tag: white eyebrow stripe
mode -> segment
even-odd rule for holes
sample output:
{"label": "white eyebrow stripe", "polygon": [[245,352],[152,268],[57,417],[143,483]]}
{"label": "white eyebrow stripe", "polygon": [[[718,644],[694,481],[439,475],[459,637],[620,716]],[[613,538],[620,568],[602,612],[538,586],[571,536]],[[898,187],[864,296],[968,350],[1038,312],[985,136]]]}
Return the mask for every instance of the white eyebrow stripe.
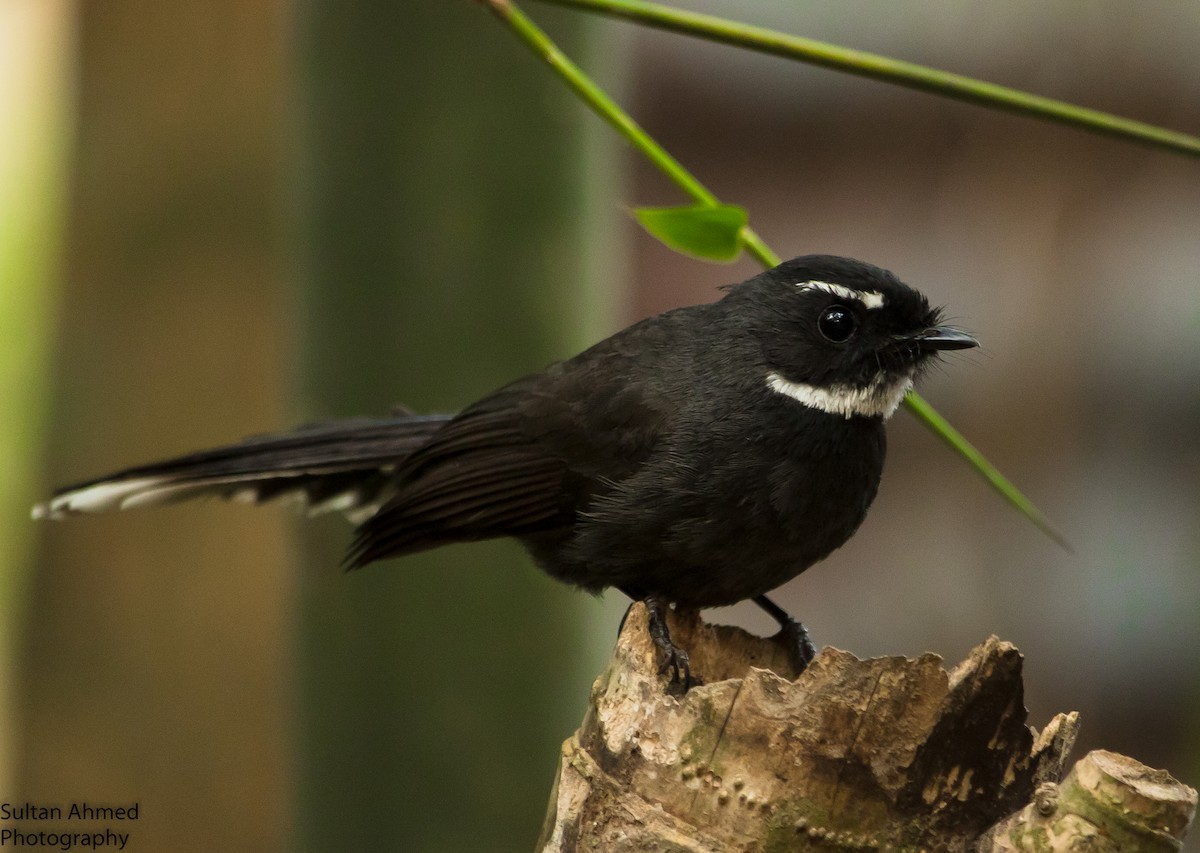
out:
{"label": "white eyebrow stripe", "polygon": [[766,383],[771,390],[795,400],[805,406],[848,419],[854,416],[888,418],[895,412],[903,398],[913,385],[912,376],[905,376],[889,381],[883,373],[879,374],[871,385],[862,388],[840,385],[824,388],[789,380],[773,371],[767,374]]}
{"label": "white eyebrow stripe", "polygon": [[851,299],[861,302],[867,309],[875,309],[882,308],[884,304],[883,294],[877,291],[863,291],[855,290],[839,284],[813,280],[805,282],[800,282],[795,285],[800,289],[822,291],[846,299]]}

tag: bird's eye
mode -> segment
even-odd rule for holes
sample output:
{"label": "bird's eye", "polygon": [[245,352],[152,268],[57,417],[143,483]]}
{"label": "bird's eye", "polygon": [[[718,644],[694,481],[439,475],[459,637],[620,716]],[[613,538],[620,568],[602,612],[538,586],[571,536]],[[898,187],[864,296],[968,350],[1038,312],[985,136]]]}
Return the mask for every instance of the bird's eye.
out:
{"label": "bird's eye", "polygon": [[848,308],[842,305],[832,305],[824,310],[819,317],[817,325],[819,330],[823,337],[832,342],[839,343],[845,342],[854,332],[856,325],[856,317]]}

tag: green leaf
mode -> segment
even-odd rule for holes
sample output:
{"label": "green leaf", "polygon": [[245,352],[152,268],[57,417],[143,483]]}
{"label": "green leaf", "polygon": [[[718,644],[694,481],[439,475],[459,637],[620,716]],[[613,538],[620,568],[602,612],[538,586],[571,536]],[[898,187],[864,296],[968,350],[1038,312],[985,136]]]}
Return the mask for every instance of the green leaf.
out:
{"label": "green leaf", "polygon": [[741,232],[748,222],[748,213],[740,206],[722,204],[659,208],[638,208],[634,212],[641,225],[656,238],[674,250],[703,259],[727,263],[736,260],[742,248]]}

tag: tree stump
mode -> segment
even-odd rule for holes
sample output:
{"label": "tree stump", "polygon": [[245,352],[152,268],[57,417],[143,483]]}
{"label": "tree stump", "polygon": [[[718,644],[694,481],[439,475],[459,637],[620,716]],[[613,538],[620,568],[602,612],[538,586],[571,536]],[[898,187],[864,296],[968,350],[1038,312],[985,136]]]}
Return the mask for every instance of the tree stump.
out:
{"label": "tree stump", "polygon": [[[733,627],[708,625],[693,613],[669,613],[672,638],[690,653],[693,670],[706,680],[683,695],[670,691],[648,631],[645,610],[639,603],[631,609],[609,665],[595,683],[581,728],[565,742],[538,850],[544,853],[646,853],[725,853],[729,851],[891,851],[1176,850],[1195,810],[1196,792],[1161,773],[1108,753],[1091,753],[1059,785],[1078,726],[1077,714],[1059,714],[1039,734],[1026,724],[1020,654],[1012,645],[991,637],[948,673],[937,655],[860,660],[845,652],[827,647],[798,679],[782,646]],[[1119,818],[1101,816],[1110,807]]]}

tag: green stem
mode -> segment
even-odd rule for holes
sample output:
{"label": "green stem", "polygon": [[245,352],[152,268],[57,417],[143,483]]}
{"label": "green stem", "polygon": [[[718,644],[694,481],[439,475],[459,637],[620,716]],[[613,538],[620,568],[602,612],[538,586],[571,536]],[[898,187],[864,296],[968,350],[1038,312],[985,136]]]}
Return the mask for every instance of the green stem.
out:
{"label": "green stem", "polygon": [[[655,165],[682,190],[698,204],[716,207],[720,203],[716,196],[644,130],[593,81],[561,51],[549,37],[509,0],[482,0],[538,57],[555,71],[560,77],[586,104]],[[740,230],[740,239],[747,252],[769,268],[780,262],[763,241],[748,225]]]}
{"label": "green stem", "polygon": [[[554,70],[589,106],[654,163],[698,204],[719,205],[718,198],[650,136],[554,44],[552,40],[509,0],[482,0],[534,53]],[[913,391],[905,399],[906,406],[929,428],[960,454],[1006,500],[1044,532],[1061,545],[1068,547],[1063,537],[1054,530],[1036,507],[956,430],[927,403]],[[746,226],[739,232],[744,248],[766,268],[778,265],[779,258],[752,229]],[[554,2],[577,2],[577,0],[554,0]]]}
{"label": "green stem", "polygon": [[597,12],[664,29],[842,71],[948,97],[1068,125],[1200,158],[1200,138],[1092,109],[912,63],[698,13],[689,12],[639,0],[543,0],[547,2]]}
{"label": "green stem", "polygon": [[1036,507],[957,430],[926,401],[914,391],[910,391],[903,401],[904,405],[950,446],[962,455],[988,483],[995,490],[1047,535],[1067,551],[1072,551],[1071,546]]}

